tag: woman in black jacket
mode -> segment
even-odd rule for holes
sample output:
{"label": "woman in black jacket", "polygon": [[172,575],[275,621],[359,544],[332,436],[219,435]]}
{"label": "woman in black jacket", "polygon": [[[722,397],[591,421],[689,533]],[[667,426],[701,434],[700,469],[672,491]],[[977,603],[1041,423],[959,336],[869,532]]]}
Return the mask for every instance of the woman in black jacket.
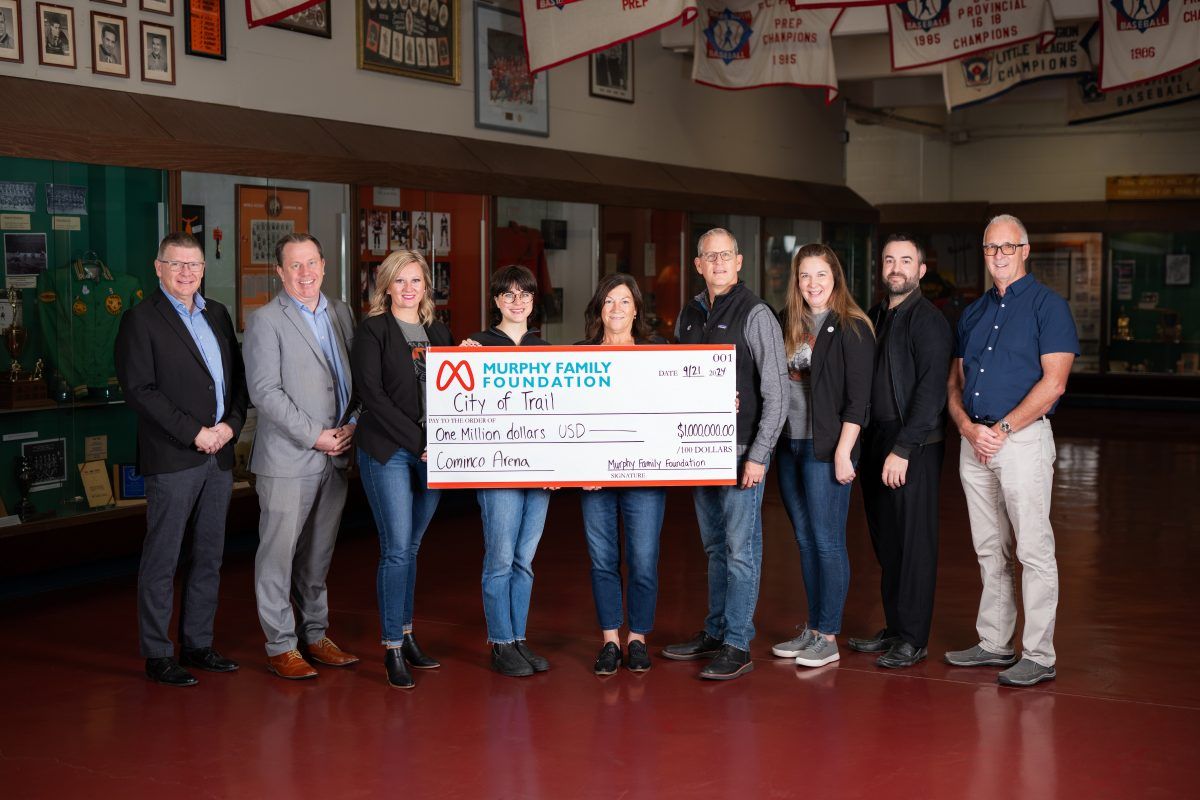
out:
{"label": "woman in black jacket", "polygon": [[355,435],[362,482],[379,532],[381,553],[376,579],[389,684],[399,689],[415,686],[408,666],[424,669],[440,667],[439,662],[423,653],[413,637],[413,604],[418,546],[438,504],[440,493],[427,487],[425,420],[426,347],[453,345],[452,335],[443,323],[435,321],[430,270],[421,253],[398,249],[381,263],[371,296],[370,311],[355,334],[351,355],[354,388],[362,406]]}
{"label": "woman in black jacket", "polygon": [[840,631],[849,578],[845,525],[860,445],[860,432],[867,423],[874,358],[874,340],[871,322],[849,294],[841,263],[832,249],[820,243],[802,246],[793,257],[787,308],[783,323],[790,382],[787,425],[776,454],[781,495],[799,545],[810,619],[798,637],[773,647],[776,656],[795,658],[798,665],[816,667],[839,660],[835,637]]}

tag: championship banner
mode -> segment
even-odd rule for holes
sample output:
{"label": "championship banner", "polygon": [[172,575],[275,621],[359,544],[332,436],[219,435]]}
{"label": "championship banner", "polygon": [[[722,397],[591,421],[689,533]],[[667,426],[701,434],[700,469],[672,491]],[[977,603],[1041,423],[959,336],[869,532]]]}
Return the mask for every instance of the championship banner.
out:
{"label": "championship banner", "polygon": [[1057,25],[1055,39],[1045,47],[1032,40],[945,63],[943,80],[947,109],[952,111],[994,98],[1022,84],[1045,79],[1064,78],[1091,72],[1091,61],[1082,43],[1095,21],[1090,20]]}
{"label": "championship banner", "polygon": [[1181,71],[1149,81],[1108,91],[1101,91],[1096,73],[1090,73],[1078,79],[1077,83],[1068,94],[1067,115],[1069,125],[1081,124],[1140,112],[1193,100],[1200,99],[1200,65],[1194,65]]}
{"label": "championship banner", "polygon": [[271,23],[322,2],[322,0],[305,0],[301,2],[294,0],[245,0],[246,19],[250,28]]}
{"label": "championship banner", "polygon": [[704,0],[694,34],[695,43],[692,78],[699,83],[725,89],[745,89],[764,86],[787,85],[826,89],[826,104],[832,103],[838,94],[831,33],[844,10],[839,8],[798,10],[785,3],[765,3],[760,0]]}
{"label": "championship banner", "polygon": [[893,70],[902,70],[956,59],[979,52],[1035,39],[1044,45],[1053,40],[1055,29],[1050,0],[907,0],[907,2],[889,4],[887,8]]}
{"label": "championship banner", "polygon": [[521,12],[530,73],[534,73],[612,46],[682,20],[686,24],[695,17],[697,0],[521,0]]}
{"label": "championship banner", "polygon": [[587,486],[735,485],[737,477],[735,348],[728,346],[679,346],[456,348],[437,347],[427,350],[426,414],[428,485],[432,488],[524,488]]}
{"label": "championship banner", "polygon": [[1100,88],[1105,91],[1146,81],[1181,70],[1200,61],[1200,0],[1097,0],[1100,6],[1101,38]]}

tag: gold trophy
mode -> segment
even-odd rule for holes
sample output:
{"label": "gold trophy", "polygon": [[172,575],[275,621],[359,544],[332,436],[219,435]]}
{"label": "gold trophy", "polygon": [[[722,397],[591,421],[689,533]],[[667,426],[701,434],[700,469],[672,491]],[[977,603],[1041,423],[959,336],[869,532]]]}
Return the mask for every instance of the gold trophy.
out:
{"label": "gold trophy", "polygon": [[7,291],[7,299],[11,309],[10,325],[4,332],[4,338],[7,349],[12,359],[9,374],[10,383],[18,381],[23,370],[20,363],[20,356],[28,339],[28,330],[22,326],[23,316],[23,307],[20,289],[9,287]]}

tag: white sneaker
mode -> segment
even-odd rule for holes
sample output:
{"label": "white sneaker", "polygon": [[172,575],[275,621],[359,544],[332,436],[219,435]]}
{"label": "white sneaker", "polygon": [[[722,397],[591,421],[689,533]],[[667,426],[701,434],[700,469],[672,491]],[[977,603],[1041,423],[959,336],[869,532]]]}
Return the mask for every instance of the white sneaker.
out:
{"label": "white sneaker", "polygon": [[824,635],[816,634],[806,647],[799,654],[795,660],[797,665],[811,667],[819,667],[841,659],[835,640],[827,639]]}

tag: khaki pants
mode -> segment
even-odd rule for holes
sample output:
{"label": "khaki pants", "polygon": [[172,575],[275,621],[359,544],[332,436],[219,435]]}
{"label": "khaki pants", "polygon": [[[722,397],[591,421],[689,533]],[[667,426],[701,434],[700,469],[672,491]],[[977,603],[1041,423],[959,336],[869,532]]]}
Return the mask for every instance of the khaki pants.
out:
{"label": "khaki pants", "polygon": [[986,466],[979,463],[970,444],[963,438],[959,467],[971,524],[973,542],[980,568],[983,588],[977,619],[977,630],[983,647],[992,652],[1011,655],[1016,619],[1013,549],[1022,565],[1022,594],[1025,616],[1022,656],[1044,666],[1055,665],[1053,638],[1058,598],[1058,579],[1053,531],[1049,520],[1055,448],[1050,420],[1041,419],[1009,436],[997,455]]}

